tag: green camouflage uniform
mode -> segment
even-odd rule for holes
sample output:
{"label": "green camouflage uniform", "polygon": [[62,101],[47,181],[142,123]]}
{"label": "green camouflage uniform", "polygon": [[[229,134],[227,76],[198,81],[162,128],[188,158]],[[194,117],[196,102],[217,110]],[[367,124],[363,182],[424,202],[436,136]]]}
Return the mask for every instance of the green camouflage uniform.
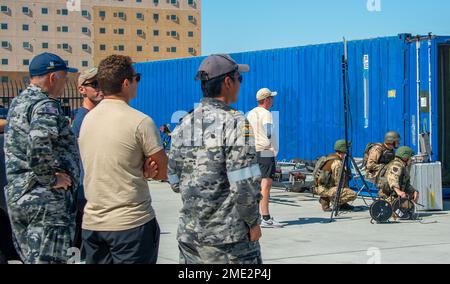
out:
{"label": "green camouflage uniform", "polygon": [[64,117],[59,101],[52,99],[38,87],[31,85],[12,101],[8,116],[9,124],[5,141],[6,167],[8,182],[5,190],[16,247],[24,263],[66,263],[68,258],[67,251],[71,246],[74,228],[74,191],[56,190],[52,188],[56,181],[55,172],[67,173],[72,178],[72,188],[77,188],[79,176],[79,157],[76,138],[72,132],[68,120]]}
{"label": "green camouflage uniform", "polygon": [[172,143],[169,155],[169,180],[174,191],[181,193],[183,204],[180,214],[180,222],[178,232],[178,240],[180,244],[180,262],[189,264],[198,263],[232,263],[252,264],[262,263],[259,242],[250,242],[249,237],[249,230],[260,223],[260,219],[258,202],[261,198],[260,189],[260,170],[257,163],[253,132],[251,126],[242,114],[234,110],[224,103],[218,100],[210,98],[204,98],[194,111],[186,116],[172,134]]}

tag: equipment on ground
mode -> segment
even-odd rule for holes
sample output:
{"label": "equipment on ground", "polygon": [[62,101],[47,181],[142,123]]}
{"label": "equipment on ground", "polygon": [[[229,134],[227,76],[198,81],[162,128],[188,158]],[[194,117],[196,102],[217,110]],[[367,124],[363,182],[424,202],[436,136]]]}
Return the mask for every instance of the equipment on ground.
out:
{"label": "equipment on ground", "polygon": [[388,202],[384,200],[380,199],[380,200],[375,201],[370,207],[369,211],[372,219],[371,221],[372,225],[374,221],[378,223],[385,223],[389,221],[393,214],[393,210],[391,204]]}

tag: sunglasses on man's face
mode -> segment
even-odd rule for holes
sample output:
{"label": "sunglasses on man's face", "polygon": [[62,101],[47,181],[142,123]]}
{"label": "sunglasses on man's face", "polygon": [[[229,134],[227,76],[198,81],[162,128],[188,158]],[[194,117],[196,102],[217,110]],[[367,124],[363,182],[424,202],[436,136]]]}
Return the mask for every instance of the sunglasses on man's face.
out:
{"label": "sunglasses on man's face", "polygon": [[94,82],[90,82],[83,84],[83,86],[88,87],[90,87],[94,89],[98,89],[98,82],[96,81],[92,81]]}
{"label": "sunglasses on man's face", "polygon": [[136,82],[139,83],[141,79],[141,74],[139,73],[136,74],[131,77],[134,78],[135,78]]}

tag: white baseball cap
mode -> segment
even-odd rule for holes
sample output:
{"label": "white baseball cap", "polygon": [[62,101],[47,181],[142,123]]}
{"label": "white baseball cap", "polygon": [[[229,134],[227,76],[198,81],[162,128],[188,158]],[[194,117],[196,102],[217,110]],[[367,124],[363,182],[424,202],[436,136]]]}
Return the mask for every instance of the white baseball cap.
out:
{"label": "white baseball cap", "polygon": [[265,99],[269,97],[273,97],[277,96],[277,92],[273,92],[271,91],[267,88],[261,88],[257,93],[256,97],[257,101],[260,101]]}

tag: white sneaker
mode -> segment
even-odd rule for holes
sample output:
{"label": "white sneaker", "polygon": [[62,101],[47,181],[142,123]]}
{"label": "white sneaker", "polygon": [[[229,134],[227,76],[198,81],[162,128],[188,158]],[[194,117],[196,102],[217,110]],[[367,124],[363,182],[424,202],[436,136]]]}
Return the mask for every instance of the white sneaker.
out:
{"label": "white sneaker", "polygon": [[259,225],[263,228],[283,228],[284,226],[284,225],[274,220],[273,217],[271,219],[266,221],[267,220],[262,219],[261,221],[261,225]]}

